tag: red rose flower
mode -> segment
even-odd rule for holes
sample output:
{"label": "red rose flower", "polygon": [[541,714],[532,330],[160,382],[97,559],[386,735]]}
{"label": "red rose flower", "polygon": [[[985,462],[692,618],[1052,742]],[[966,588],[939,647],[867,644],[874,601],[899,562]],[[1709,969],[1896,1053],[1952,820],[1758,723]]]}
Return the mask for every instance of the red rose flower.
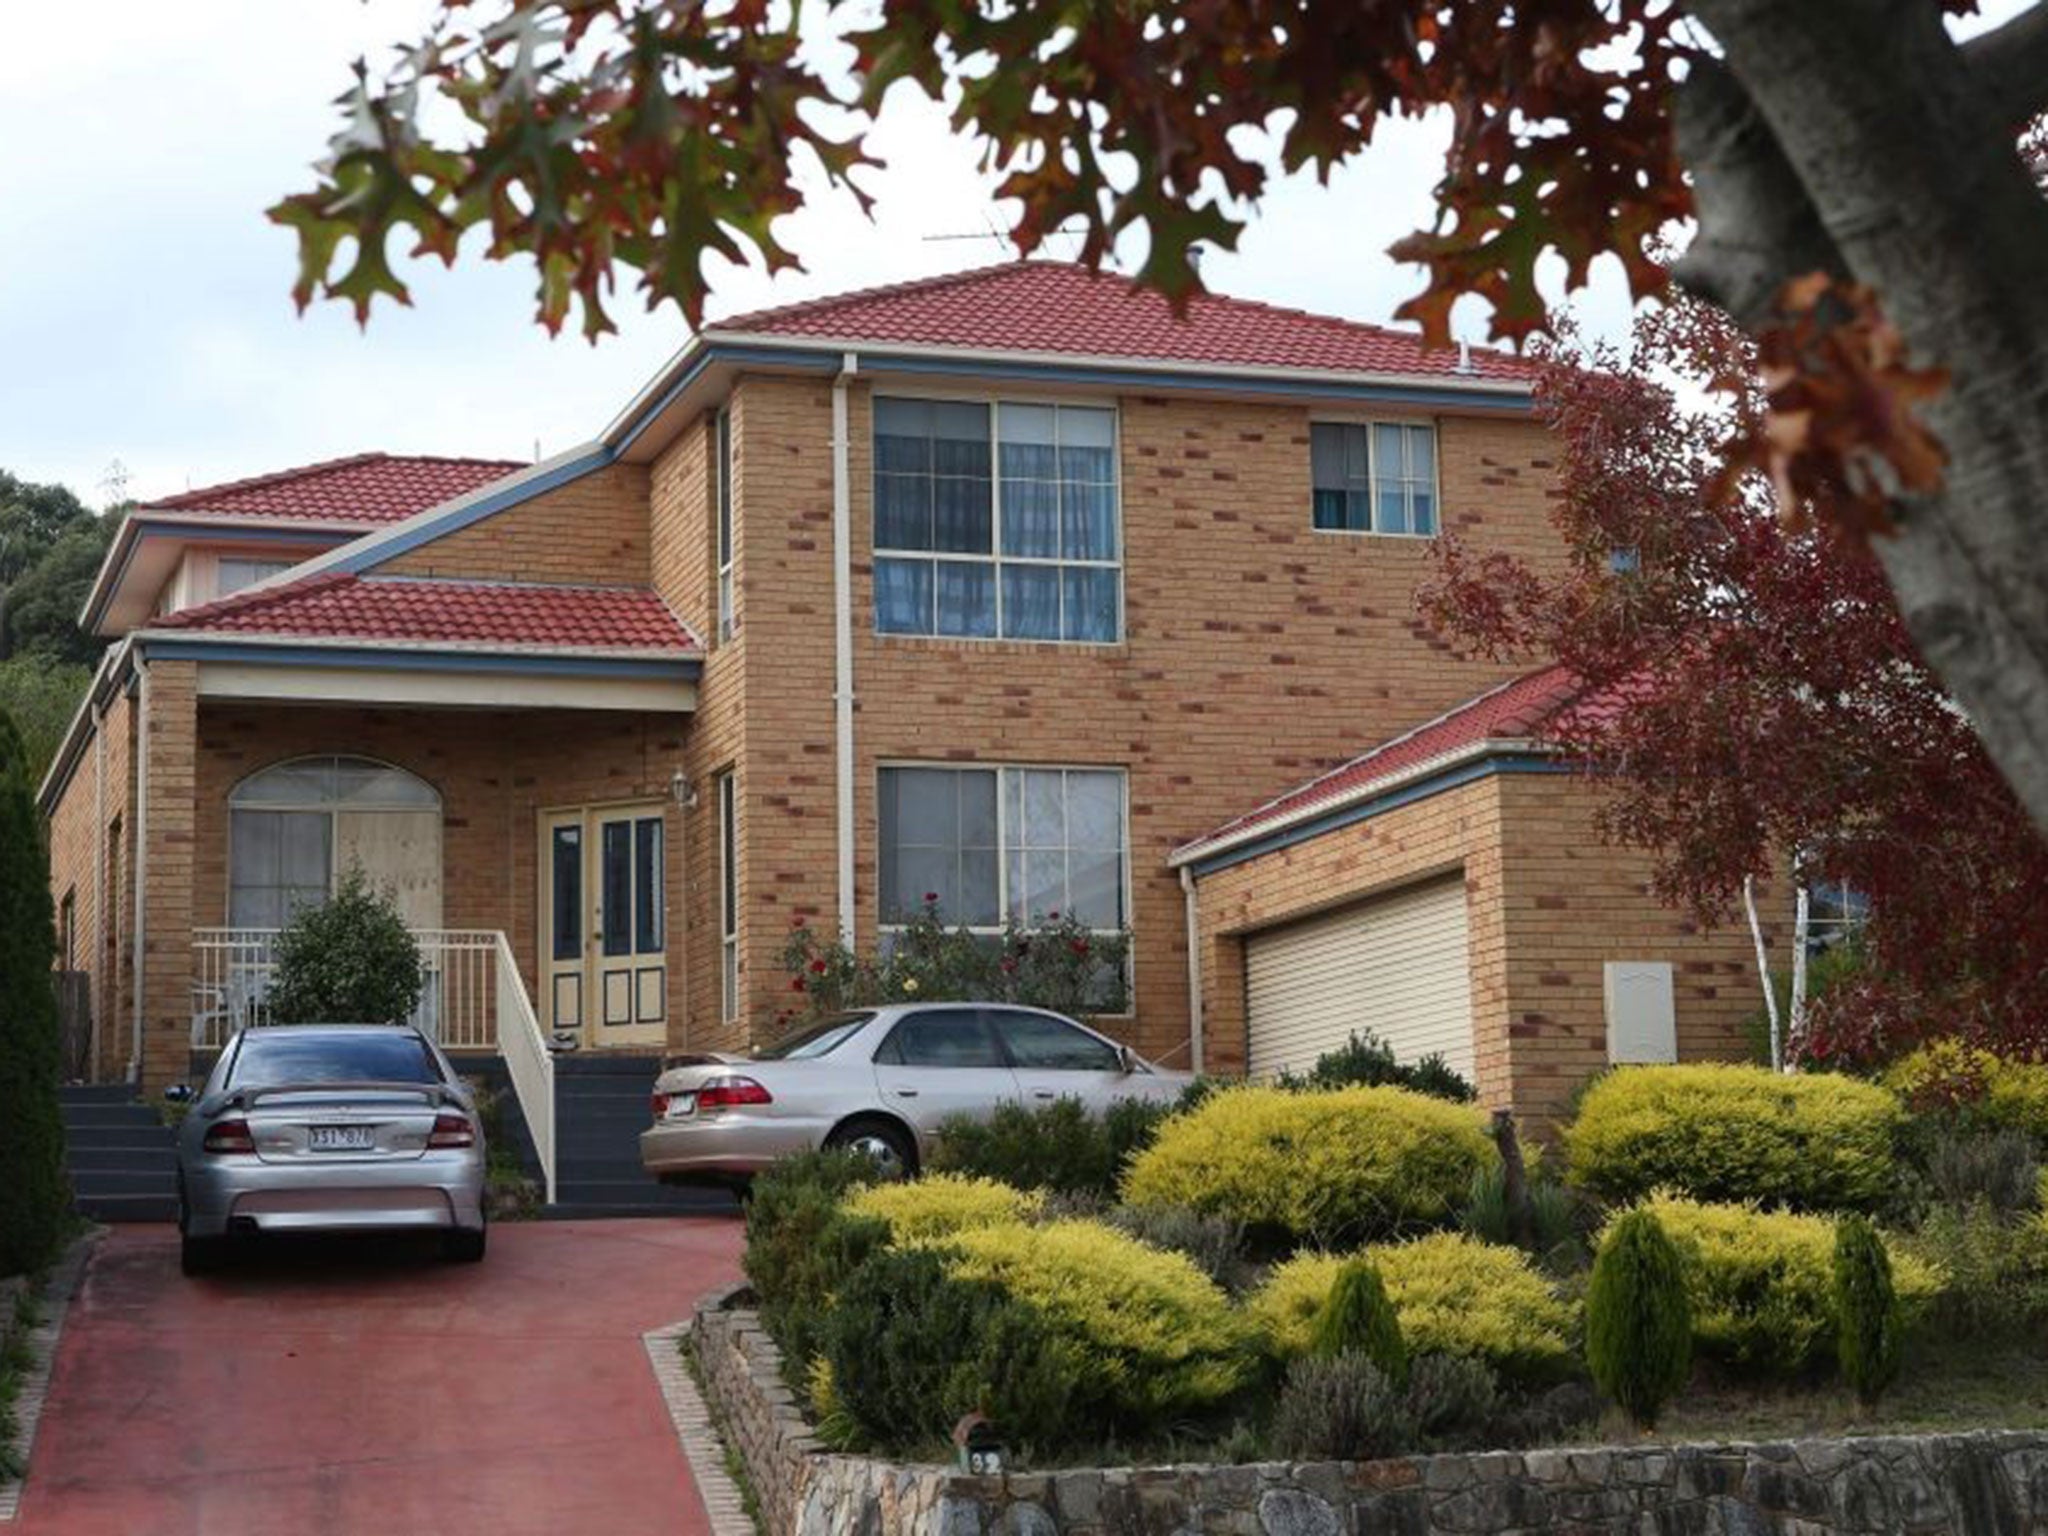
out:
{"label": "red rose flower", "polygon": [[806,983],[802,977],[797,977],[792,979],[791,987],[793,991],[802,992],[806,990]]}
{"label": "red rose flower", "polygon": [[821,975],[826,973],[828,968],[827,963],[823,958],[813,960],[810,964],[810,969],[812,973]]}

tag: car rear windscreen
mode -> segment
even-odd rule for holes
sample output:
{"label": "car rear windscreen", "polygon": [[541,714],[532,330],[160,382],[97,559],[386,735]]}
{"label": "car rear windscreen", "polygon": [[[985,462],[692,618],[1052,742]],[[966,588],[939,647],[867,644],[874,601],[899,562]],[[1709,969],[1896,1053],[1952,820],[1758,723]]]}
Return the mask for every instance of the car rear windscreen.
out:
{"label": "car rear windscreen", "polygon": [[256,1087],[365,1081],[435,1084],[443,1082],[439,1066],[423,1039],[404,1033],[348,1035],[295,1035],[287,1025],[245,1035],[227,1086]]}

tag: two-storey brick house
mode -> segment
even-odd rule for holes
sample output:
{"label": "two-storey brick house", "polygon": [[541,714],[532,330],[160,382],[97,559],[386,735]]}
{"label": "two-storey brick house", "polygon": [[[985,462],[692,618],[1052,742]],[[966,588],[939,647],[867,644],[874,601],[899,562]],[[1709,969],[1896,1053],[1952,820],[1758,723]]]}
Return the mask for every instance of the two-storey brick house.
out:
{"label": "two-storey brick house", "polygon": [[[517,1081],[546,1042],[647,1051],[739,1047],[766,1034],[792,998],[777,956],[798,919],[868,943],[928,891],[971,925],[1054,908],[1133,933],[1131,1011],[1105,1025],[1170,1063],[1268,1071],[1368,1023],[1409,1049],[1444,1048],[1493,1102],[1543,1112],[1606,1055],[1611,1010],[1671,1017],[1688,1052],[1725,1050],[1748,1003],[1741,943],[1693,934],[1644,894],[1642,861],[1591,837],[1588,795],[1498,703],[1504,671],[1455,656],[1416,616],[1413,597],[1435,531],[1542,558],[1552,446],[1531,412],[1529,367],[1495,352],[1428,353],[1407,334],[1214,296],[1181,319],[1124,280],[1051,263],[1020,263],[748,315],[710,326],[590,444],[533,466],[373,455],[193,492],[137,510],[107,559],[86,620],[115,641],[43,791],[70,968],[91,973],[95,1072],[159,1086],[260,1006],[269,930],[354,864],[395,890],[435,969],[423,1017],[454,1045],[503,1050]],[[1554,679],[1509,690],[1516,706],[1565,698]]]}

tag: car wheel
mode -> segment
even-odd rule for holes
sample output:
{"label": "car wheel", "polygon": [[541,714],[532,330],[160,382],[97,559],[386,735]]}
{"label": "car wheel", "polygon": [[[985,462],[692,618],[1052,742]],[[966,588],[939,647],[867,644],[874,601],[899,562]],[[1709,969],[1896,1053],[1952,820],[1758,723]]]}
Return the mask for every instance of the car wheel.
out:
{"label": "car wheel", "polygon": [[859,1151],[872,1159],[886,1178],[894,1180],[913,1176],[917,1169],[916,1151],[912,1140],[900,1126],[892,1122],[878,1119],[864,1119],[851,1122],[836,1129],[826,1141],[827,1148]]}
{"label": "car wheel", "polygon": [[472,1263],[481,1261],[485,1257],[487,1245],[487,1227],[480,1227],[474,1230],[458,1229],[444,1233],[442,1240],[443,1257],[454,1262]]}

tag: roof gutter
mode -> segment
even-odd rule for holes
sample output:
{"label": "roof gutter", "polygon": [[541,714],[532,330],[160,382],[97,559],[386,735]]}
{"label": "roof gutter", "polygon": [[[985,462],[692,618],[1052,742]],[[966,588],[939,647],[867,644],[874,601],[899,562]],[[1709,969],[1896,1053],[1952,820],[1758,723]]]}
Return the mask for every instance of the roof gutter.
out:
{"label": "roof gutter", "polygon": [[1377,777],[1328,798],[1316,800],[1271,820],[1259,820],[1224,836],[1196,839],[1177,848],[1167,857],[1168,868],[1186,869],[1247,844],[1460,768],[1478,760],[1499,756],[1555,755],[1557,749],[1549,743],[1530,738],[1489,738],[1465,745],[1392,774]]}

